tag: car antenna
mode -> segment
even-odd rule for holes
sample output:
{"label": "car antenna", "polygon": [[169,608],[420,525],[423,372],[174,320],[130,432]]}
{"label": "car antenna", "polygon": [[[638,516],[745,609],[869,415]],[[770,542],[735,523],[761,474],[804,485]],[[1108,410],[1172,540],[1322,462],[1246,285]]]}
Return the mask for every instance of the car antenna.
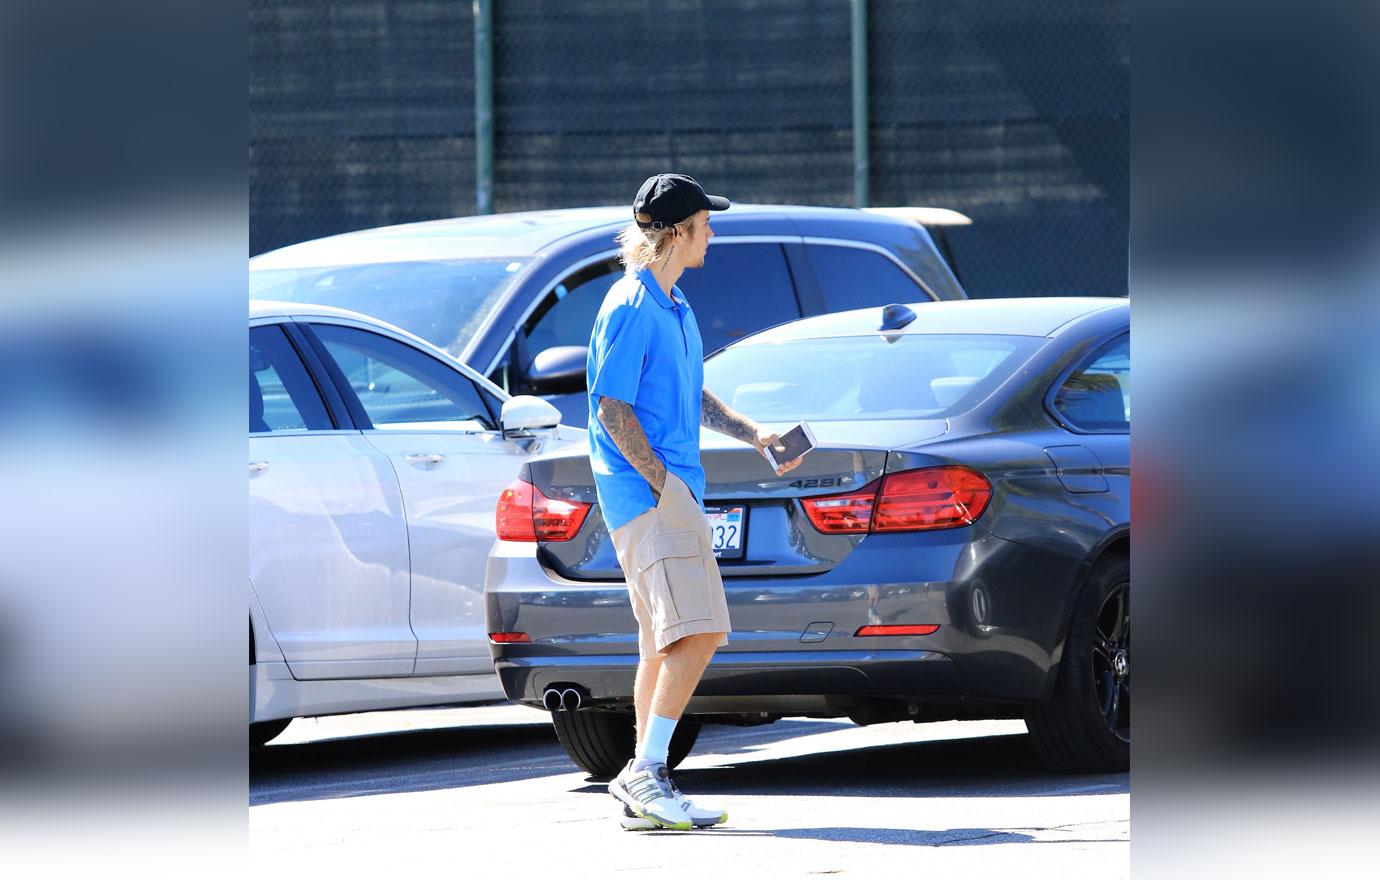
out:
{"label": "car antenna", "polygon": [[916,319],[916,313],[904,304],[893,303],[882,307],[882,322],[878,329],[882,332],[883,337],[889,344],[895,342],[900,336],[900,331]]}

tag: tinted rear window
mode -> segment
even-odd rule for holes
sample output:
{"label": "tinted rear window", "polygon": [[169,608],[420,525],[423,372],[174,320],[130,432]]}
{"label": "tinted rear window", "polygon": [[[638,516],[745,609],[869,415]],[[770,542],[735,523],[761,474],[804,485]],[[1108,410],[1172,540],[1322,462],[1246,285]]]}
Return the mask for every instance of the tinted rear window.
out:
{"label": "tinted rear window", "polygon": [[878,335],[797,340],[766,344],[748,344],[727,349],[705,362],[705,384],[730,406],[759,421],[896,419],[948,417],[971,409],[1021,365],[1043,340],[1026,336],[916,334],[903,336],[890,344]]}
{"label": "tinted rear window", "polygon": [[686,271],[677,283],[694,310],[706,354],[760,330],[801,316],[782,247],[775,243],[723,243],[710,244],[703,267]]}
{"label": "tinted rear window", "polygon": [[858,248],[811,244],[807,249],[829,311],[840,311],[898,303],[907,303],[931,299],[929,294],[889,258],[874,251]]}

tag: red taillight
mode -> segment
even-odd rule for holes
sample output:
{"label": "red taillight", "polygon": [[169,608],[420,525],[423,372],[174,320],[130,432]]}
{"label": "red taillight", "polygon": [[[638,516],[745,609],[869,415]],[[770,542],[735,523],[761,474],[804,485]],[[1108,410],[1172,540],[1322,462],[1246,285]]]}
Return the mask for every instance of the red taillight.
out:
{"label": "red taillight", "polygon": [[522,632],[500,632],[498,633],[489,633],[490,640],[496,643],[531,643],[530,635]]}
{"label": "red taillight", "polygon": [[807,516],[818,531],[831,534],[868,533],[879,484],[877,480],[853,492],[802,499],[801,503]]}
{"label": "red taillight", "polygon": [[959,466],[943,466],[895,473],[853,492],[802,499],[802,507],[813,525],[820,532],[834,534],[928,530],[951,528],[970,524],[980,517],[991,498],[991,484],[978,472]]}
{"label": "red taillight", "polygon": [[991,485],[980,473],[964,467],[946,466],[895,473],[884,478],[876,511],[873,518],[872,531],[879,532],[943,529],[969,525],[980,517],[991,497]]}
{"label": "red taillight", "polygon": [[856,637],[881,636],[928,635],[937,631],[940,627],[935,624],[927,624],[923,625],[873,625],[860,627],[855,634]]}
{"label": "red taillight", "polygon": [[586,517],[593,505],[589,503],[548,498],[533,486],[533,497],[532,519],[537,540],[557,542],[572,540],[582,527]]}
{"label": "red taillight", "polygon": [[502,541],[544,541],[557,542],[571,540],[580,530],[592,506],[590,503],[546,498],[532,483],[519,479],[509,485],[501,494],[497,504],[495,521],[497,534]]}
{"label": "red taillight", "polygon": [[519,479],[511,483],[501,494],[496,507],[496,531],[499,539],[510,541],[537,541],[533,519],[532,501],[535,487],[528,483]]}

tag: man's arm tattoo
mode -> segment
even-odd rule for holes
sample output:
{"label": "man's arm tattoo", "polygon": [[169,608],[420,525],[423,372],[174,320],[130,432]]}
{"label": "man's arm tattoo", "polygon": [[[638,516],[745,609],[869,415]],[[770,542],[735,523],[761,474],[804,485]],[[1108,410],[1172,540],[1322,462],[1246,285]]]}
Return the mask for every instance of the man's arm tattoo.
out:
{"label": "man's arm tattoo", "polygon": [[751,420],[730,408],[719,398],[708,389],[704,389],[702,397],[702,426],[754,445],[757,438],[757,427]]}
{"label": "man's arm tattoo", "polygon": [[647,481],[658,498],[664,487],[666,476],[666,468],[653,452],[643,429],[630,404],[613,398],[601,397],[598,408],[598,418],[624,456]]}

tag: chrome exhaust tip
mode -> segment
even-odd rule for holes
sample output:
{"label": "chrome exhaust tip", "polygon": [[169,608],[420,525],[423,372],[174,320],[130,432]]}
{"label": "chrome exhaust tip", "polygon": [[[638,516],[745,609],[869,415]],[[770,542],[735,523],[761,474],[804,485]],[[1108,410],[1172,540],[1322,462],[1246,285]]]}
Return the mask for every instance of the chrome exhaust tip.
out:
{"label": "chrome exhaust tip", "polygon": [[575,711],[579,709],[581,704],[582,698],[580,692],[572,688],[569,688],[562,691],[560,695],[561,708],[567,711]]}
{"label": "chrome exhaust tip", "polygon": [[543,693],[542,702],[545,709],[553,712],[562,708],[563,699],[561,691],[554,689],[548,689]]}

